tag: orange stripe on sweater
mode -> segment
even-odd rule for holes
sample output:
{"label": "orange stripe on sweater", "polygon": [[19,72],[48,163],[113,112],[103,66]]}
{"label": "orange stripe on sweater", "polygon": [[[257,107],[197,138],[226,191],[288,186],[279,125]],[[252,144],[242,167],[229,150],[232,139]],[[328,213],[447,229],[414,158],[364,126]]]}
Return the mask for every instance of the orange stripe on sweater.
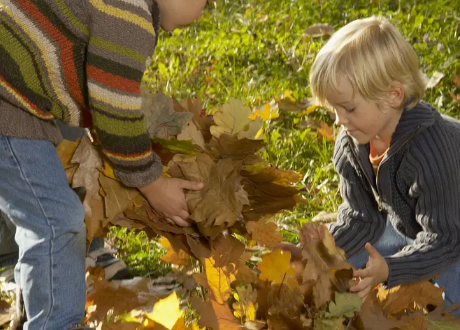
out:
{"label": "orange stripe on sweater", "polygon": [[125,154],[117,153],[106,149],[104,150],[108,157],[112,157],[117,159],[119,160],[123,160],[134,161],[147,158],[151,153],[152,155],[152,151],[153,150],[149,149],[144,152],[135,154]]}
{"label": "orange stripe on sweater", "polygon": [[85,106],[84,101],[79,84],[72,51],[73,47],[73,43],[69,40],[49,21],[47,17],[42,14],[37,6],[36,6],[30,1],[20,1],[19,3],[41,27],[44,30],[48,33],[48,36],[52,38],[58,46],[62,60],[62,65],[64,73],[64,78],[68,86],[69,93],[78,104],[83,107]]}
{"label": "orange stripe on sweater", "polygon": [[87,69],[88,77],[92,78],[92,79],[101,83],[106,86],[123,91],[130,93],[136,94],[140,94],[140,86],[139,82],[134,81],[130,79],[119,76],[105,71],[93,66],[89,65],[88,64]]}

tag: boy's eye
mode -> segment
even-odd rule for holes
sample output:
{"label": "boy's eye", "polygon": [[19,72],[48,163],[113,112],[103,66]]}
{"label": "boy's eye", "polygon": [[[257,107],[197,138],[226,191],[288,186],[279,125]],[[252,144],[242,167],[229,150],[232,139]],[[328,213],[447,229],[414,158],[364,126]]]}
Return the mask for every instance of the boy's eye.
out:
{"label": "boy's eye", "polygon": [[352,108],[350,109],[346,109],[344,110],[348,113],[352,113],[355,109],[356,108]]}

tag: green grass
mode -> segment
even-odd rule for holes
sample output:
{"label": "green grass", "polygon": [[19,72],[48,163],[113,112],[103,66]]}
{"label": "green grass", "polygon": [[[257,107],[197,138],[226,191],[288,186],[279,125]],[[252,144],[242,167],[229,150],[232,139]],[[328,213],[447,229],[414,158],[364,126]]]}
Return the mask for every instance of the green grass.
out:
{"label": "green grass", "polygon": [[[186,28],[169,33],[162,33],[149,71],[161,74],[160,82],[166,92],[180,99],[197,97],[203,100],[205,107],[209,110],[228,101],[230,96],[240,99],[250,107],[257,107],[288,90],[292,90],[295,98],[301,100],[310,96],[308,74],[315,55],[328,39],[312,38],[304,35],[305,28],[316,23],[328,23],[336,29],[355,19],[376,15],[385,15],[401,30],[419,55],[421,68],[429,77],[437,70],[447,75],[436,87],[427,91],[424,99],[438,107],[440,111],[458,118],[460,114],[460,106],[451,98],[450,93],[460,94],[460,90],[453,83],[454,74],[460,74],[460,7],[457,0],[422,1],[337,0],[331,1],[309,0],[220,0],[209,4],[201,20]],[[265,157],[269,162],[284,169],[291,169],[303,173],[303,196],[306,202],[291,212],[287,212],[279,219],[284,228],[284,239],[295,242],[298,238],[291,228],[309,220],[320,211],[335,211],[341,202],[338,190],[338,177],[331,163],[333,143],[324,141],[311,132],[305,123],[309,120],[323,120],[332,125],[326,113],[319,111],[309,116],[299,117],[293,113],[283,112],[278,120],[270,123]]]}

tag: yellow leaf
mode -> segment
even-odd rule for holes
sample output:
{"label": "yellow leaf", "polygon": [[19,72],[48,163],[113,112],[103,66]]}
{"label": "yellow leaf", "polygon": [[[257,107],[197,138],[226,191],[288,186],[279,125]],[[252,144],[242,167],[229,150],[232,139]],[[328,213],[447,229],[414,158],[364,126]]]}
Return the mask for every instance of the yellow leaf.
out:
{"label": "yellow leaf", "polygon": [[272,109],[270,105],[271,104],[267,102],[264,107],[261,116],[261,118],[265,121],[272,119],[278,118],[279,116],[278,109]]}
{"label": "yellow leaf", "polygon": [[266,167],[264,163],[263,162],[259,162],[261,163],[258,163],[250,165],[243,165],[243,170],[248,172],[251,174],[257,174],[263,171]]}
{"label": "yellow leaf", "polygon": [[255,320],[256,312],[254,304],[251,300],[247,305],[246,305],[239,303],[235,303],[233,304],[234,312],[235,317],[242,319],[244,319],[247,321],[251,321]]}
{"label": "yellow leaf", "polygon": [[165,326],[167,329],[172,330],[177,321],[183,316],[184,312],[180,308],[180,302],[175,291],[170,296],[157,302],[154,306],[152,313],[146,313],[146,316],[150,319]]}
{"label": "yellow leaf", "polygon": [[289,251],[283,251],[280,249],[278,249],[273,252],[266,254],[262,257],[262,261],[258,265],[260,272],[261,270],[260,279],[265,280],[275,283],[282,283],[286,275],[287,276],[291,276],[295,274],[295,269],[288,264],[290,264],[291,254]]}
{"label": "yellow leaf", "polygon": [[214,122],[218,125],[211,126],[210,130],[212,135],[218,138],[221,134],[225,133],[235,134],[239,132],[245,128],[252,120],[248,118],[251,116],[251,111],[247,106],[246,108],[242,102],[231,97],[229,103],[223,105],[222,110],[214,114]]}
{"label": "yellow leaf", "polygon": [[115,176],[114,170],[110,163],[106,160],[104,158],[104,167],[102,171],[102,172],[106,177],[117,180],[119,179]]}
{"label": "yellow leaf", "polygon": [[257,304],[254,304],[255,301],[257,301],[257,291],[253,291],[252,286],[250,285],[247,287],[237,287],[236,290],[238,291],[233,294],[237,302],[232,305],[234,312],[235,317],[240,319],[245,322],[255,320],[256,316]]}
{"label": "yellow leaf", "polygon": [[294,97],[293,96],[293,92],[290,90],[285,90],[284,93],[284,99],[288,99],[290,101],[294,102],[296,101]]}
{"label": "yellow leaf", "polygon": [[214,267],[214,258],[205,258],[205,265],[206,275],[209,287],[213,295],[213,299],[220,304],[224,304],[230,296],[231,290],[230,284],[236,279],[236,273],[232,273],[227,270],[227,267]]}
{"label": "yellow leaf", "polygon": [[205,327],[201,327],[197,324],[199,323],[193,323],[191,329],[194,330],[205,330]]}
{"label": "yellow leaf", "polygon": [[317,107],[318,106],[314,104],[310,106],[306,109],[306,113],[309,114],[313,113],[316,109]]}
{"label": "yellow leaf", "polygon": [[252,120],[254,120],[259,117],[262,117],[262,114],[260,110],[256,109],[251,115],[249,118]]}
{"label": "yellow leaf", "polygon": [[167,249],[167,254],[159,258],[165,262],[176,265],[182,266],[186,266],[191,263],[190,262],[190,257],[186,252],[181,249],[180,250],[176,252],[171,245],[168,239],[167,238],[162,236],[160,242],[163,247]]}

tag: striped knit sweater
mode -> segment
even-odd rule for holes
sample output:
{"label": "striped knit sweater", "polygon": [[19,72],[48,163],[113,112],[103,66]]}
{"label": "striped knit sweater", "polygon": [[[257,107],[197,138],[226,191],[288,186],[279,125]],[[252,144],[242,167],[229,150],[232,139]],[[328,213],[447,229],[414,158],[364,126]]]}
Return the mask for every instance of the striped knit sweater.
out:
{"label": "striped knit sweater", "polygon": [[141,106],[140,84],[148,59],[153,53],[157,38],[159,19],[158,6],[154,0],[0,0],[0,135],[13,136],[23,138],[48,139],[55,142],[57,129],[53,121],[58,118],[68,125],[85,127],[94,126],[103,147],[103,152],[114,165],[116,175],[128,186],[143,186],[155,180],[162,172],[161,162],[151,149],[151,143],[145,127]]}
{"label": "striped knit sweater", "polygon": [[340,133],[335,146],[334,163],[340,176],[340,190],[344,200],[343,204],[339,207],[337,223],[331,225],[330,230],[335,238],[337,245],[344,249],[348,258],[362,251],[366,242],[376,243],[383,233],[388,215],[395,229],[403,235],[415,240],[413,244],[405,246],[401,251],[394,255],[385,257],[389,267],[388,287],[421,280],[441,273],[458,261],[460,256],[460,124],[450,117],[442,116],[428,103],[420,102],[415,108],[404,111],[393,136],[389,150],[380,164],[377,183],[369,160],[369,145],[356,145],[344,132]]}

